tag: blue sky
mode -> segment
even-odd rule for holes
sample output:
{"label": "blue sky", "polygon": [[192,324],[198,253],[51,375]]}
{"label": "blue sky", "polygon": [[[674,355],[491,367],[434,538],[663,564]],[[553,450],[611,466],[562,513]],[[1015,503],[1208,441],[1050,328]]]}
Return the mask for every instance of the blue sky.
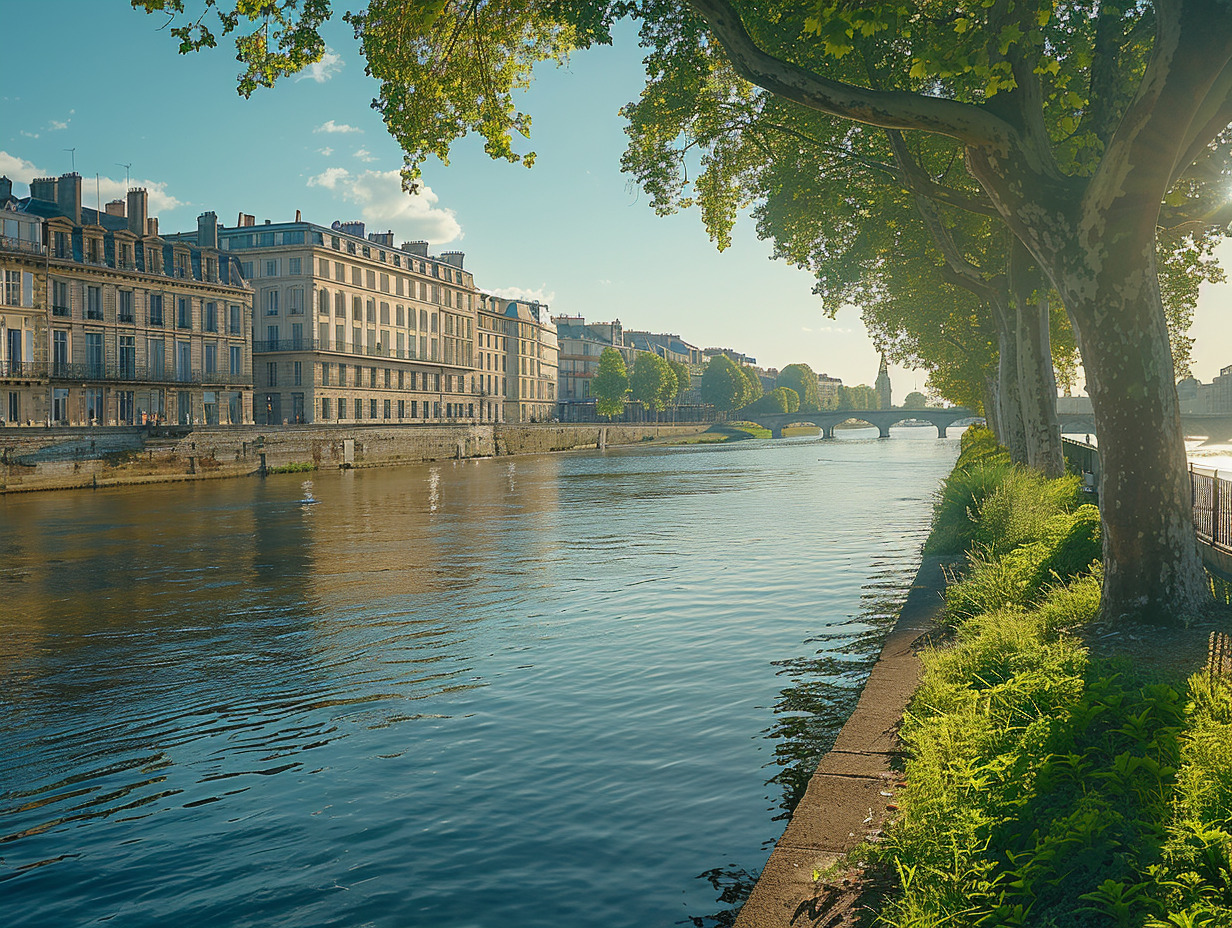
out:
{"label": "blue sky", "polygon": [[[533,118],[534,169],[491,161],[473,139],[456,146],[449,167],[433,162],[425,167],[426,195],[411,199],[399,190],[400,151],[369,104],[376,93],[349,28],[340,21],[327,26],[328,60],[310,72],[243,100],[234,92],[237,67],[230,44],[197,55],[179,56],[159,17],[132,11],[124,0],[8,0],[4,10],[6,79],[0,87],[0,172],[12,177],[23,195],[29,176],[77,170],[83,175],[86,204],[94,205],[97,172],[102,202],[122,195],[128,162],[133,184],[151,188],[151,206],[165,232],[194,228],[197,214],[212,209],[230,226],[240,211],[276,221],[291,220],[298,208],[308,220],[365,219],[370,231],[392,228],[401,239],[428,239],[435,250],[462,250],[480,288],[549,300],[554,313],[580,314],[597,321],[618,317],[627,327],[677,332],[697,345],[735,347],[776,368],[799,360],[850,383],[872,383],[879,360],[854,308],[843,308],[834,321],[824,315],[809,274],[769,260],[769,246],[757,240],[749,220],[738,224],[732,248],[720,254],[709,241],[695,211],[661,219],[618,167],[625,140],[617,110],[641,90],[640,55],[632,39],[577,55],[566,69],[543,68],[523,107]],[[1194,328],[1196,376],[1207,382],[1232,360],[1232,284],[1205,289]],[[926,380],[923,373],[891,368],[896,401]],[[1223,247],[1224,264],[1232,264],[1232,246]]]}

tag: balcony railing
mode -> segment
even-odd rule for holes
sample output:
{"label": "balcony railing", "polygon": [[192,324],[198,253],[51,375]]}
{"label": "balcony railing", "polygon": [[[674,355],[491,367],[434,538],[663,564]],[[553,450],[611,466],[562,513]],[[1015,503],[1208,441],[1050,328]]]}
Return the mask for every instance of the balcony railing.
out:
{"label": "balcony railing", "polygon": [[322,350],[326,347],[313,338],[300,338],[298,339],[255,340],[253,344],[253,353],[291,351],[307,351],[318,350],[318,345]]}
{"label": "balcony railing", "polygon": [[1190,469],[1195,527],[1199,539],[1223,551],[1232,552],[1232,480],[1219,475],[1218,471],[1191,465]]}
{"label": "balcony railing", "polygon": [[34,242],[12,237],[0,235],[0,250],[16,251],[34,254],[43,254],[43,247],[41,242]]}
{"label": "balcony railing", "polygon": [[0,360],[0,378],[11,379],[46,379],[48,375],[48,367],[47,362]]}
{"label": "balcony railing", "polygon": [[251,375],[246,373],[206,372],[198,370],[180,371],[164,368],[156,369],[147,365],[107,363],[106,364],[71,363],[53,363],[50,367],[50,379],[56,381],[176,384],[199,384],[214,385],[245,384],[251,382]]}

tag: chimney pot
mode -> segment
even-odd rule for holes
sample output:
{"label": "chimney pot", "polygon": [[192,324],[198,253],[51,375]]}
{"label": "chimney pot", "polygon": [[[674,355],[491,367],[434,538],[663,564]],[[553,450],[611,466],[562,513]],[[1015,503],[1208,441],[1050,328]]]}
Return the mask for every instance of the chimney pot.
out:
{"label": "chimney pot", "polygon": [[128,230],[139,237],[147,234],[148,202],[148,191],[144,188],[130,188],[127,193],[127,209],[126,213]]}

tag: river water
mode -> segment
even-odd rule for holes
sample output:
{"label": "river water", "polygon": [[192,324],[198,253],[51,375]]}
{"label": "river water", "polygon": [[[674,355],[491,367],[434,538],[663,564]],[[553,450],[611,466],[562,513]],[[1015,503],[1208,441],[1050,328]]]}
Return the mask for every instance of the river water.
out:
{"label": "river water", "polygon": [[304,475],[0,498],[0,924],[7,926],[429,926],[433,928],[719,924],[726,917],[718,888],[739,895],[782,830],[784,813],[846,713],[913,574],[929,517],[929,499],[958,452],[929,429],[898,429],[890,440],[783,440],[495,459],[368,471]]}

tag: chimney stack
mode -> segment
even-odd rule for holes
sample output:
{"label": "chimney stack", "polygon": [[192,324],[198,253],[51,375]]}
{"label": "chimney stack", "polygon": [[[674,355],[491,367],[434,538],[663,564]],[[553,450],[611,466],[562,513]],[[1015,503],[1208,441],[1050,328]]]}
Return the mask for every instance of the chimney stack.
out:
{"label": "chimney stack", "polygon": [[295,213],[295,222],[297,223],[301,222],[301,210],[297,209]]}
{"label": "chimney stack", "polygon": [[12,181],[6,176],[0,176],[0,200],[5,200],[11,197],[12,193]]}
{"label": "chimney stack", "polygon": [[237,220],[237,227],[242,228],[255,226],[255,216],[250,214],[246,214],[239,212]]}
{"label": "chimney stack", "polygon": [[81,224],[82,177],[78,174],[73,172],[61,175],[59,179],[57,202],[61,213],[67,216],[76,224]]}
{"label": "chimney stack", "polygon": [[104,210],[106,215],[122,218],[126,217],[125,205],[125,201],[117,199],[105,203]]}
{"label": "chimney stack", "polygon": [[444,252],[440,255],[440,259],[446,263],[451,265],[459,269],[463,269],[464,257],[464,252],[456,251]]}
{"label": "chimney stack", "polygon": [[135,235],[140,236],[147,234],[148,201],[148,191],[144,188],[130,188],[127,193],[127,229]]}
{"label": "chimney stack", "polygon": [[30,184],[30,196],[35,199],[52,202],[58,202],[58,180],[53,177],[33,178]]}
{"label": "chimney stack", "polygon": [[401,249],[403,252],[426,257],[428,253],[429,243],[426,241],[417,241],[415,242],[407,242],[402,244]]}
{"label": "chimney stack", "polygon": [[157,237],[159,233],[158,228],[158,221],[157,217],[151,217],[146,220],[146,235]]}
{"label": "chimney stack", "polygon": [[198,223],[197,243],[199,247],[217,250],[218,246],[218,225],[216,213],[210,211],[202,214],[198,217]]}

